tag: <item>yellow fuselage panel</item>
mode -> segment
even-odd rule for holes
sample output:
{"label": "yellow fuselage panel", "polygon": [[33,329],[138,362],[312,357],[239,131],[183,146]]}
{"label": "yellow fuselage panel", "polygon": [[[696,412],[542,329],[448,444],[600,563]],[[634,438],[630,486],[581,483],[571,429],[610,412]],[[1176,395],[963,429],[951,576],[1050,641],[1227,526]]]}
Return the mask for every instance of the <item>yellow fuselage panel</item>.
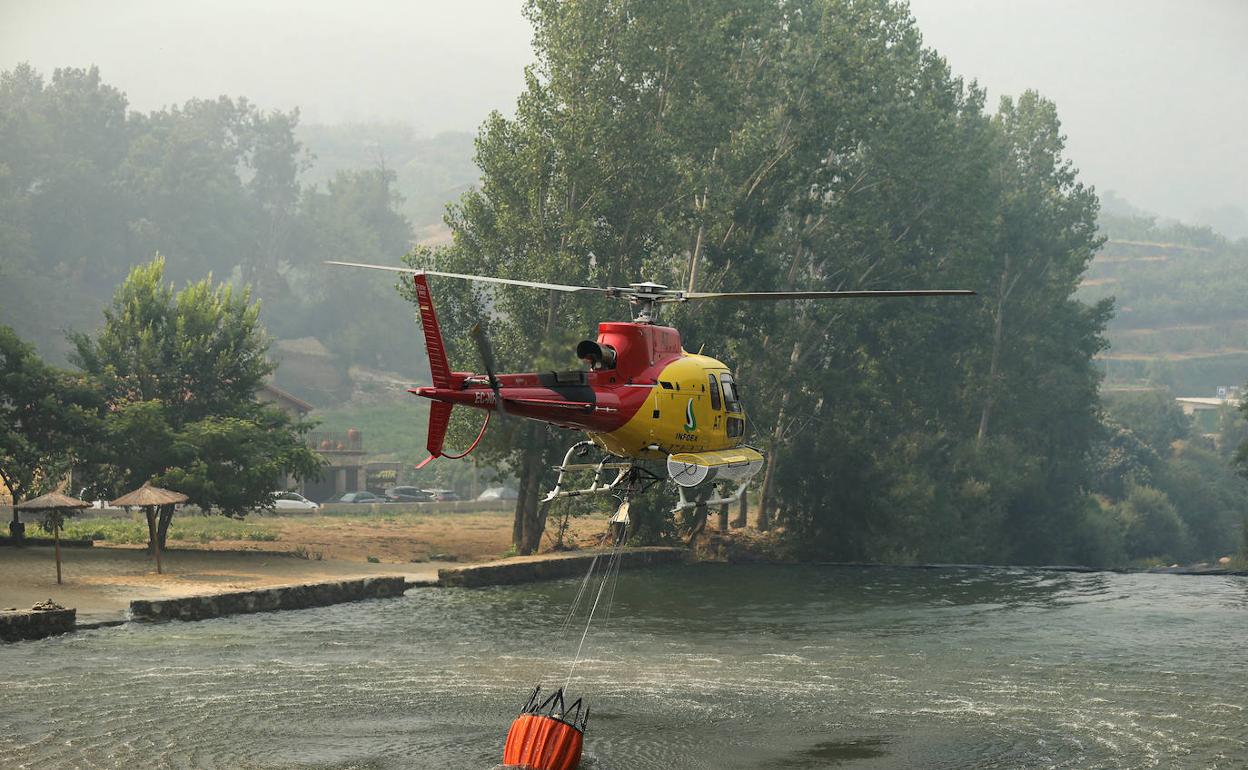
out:
{"label": "yellow fuselage panel", "polygon": [[729,415],[739,420],[745,416],[739,412],[730,413],[725,410],[726,403],[721,394],[717,399],[719,407],[714,407],[709,389],[711,376],[715,376],[718,389],[720,376],[729,371],[725,364],[707,356],[687,354],[662,369],[654,385],[631,385],[627,387],[647,387],[651,389],[645,404],[621,427],[608,433],[589,434],[592,440],[609,452],[618,456],[659,459],[675,453],[712,451],[732,448],[742,444],[743,436],[729,437],[727,427]]}

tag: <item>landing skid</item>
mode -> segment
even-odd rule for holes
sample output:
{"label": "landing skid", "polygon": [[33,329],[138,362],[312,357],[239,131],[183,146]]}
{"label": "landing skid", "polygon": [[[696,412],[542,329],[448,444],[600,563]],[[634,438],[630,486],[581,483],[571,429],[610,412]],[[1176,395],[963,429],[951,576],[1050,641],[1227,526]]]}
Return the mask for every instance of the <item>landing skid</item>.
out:
{"label": "landing skid", "polygon": [[[573,445],[566,453],[562,463],[554,468],[558,473],[556,485],[541,501],[544,505],[558,499],[600,494],[616,494],[622,501],[611,523],[628,525],[629,504],[632,498],[664,479],[639,463],[605,455],[598,463],[572,462],[576,458],[583,458],[597,447],[593,442],[586,440]],[[686,494],[687,487],[675,485],[680,499],[671,512],[676,513],[692,508],[717,506],[734,503],[740,500],[753,476],[751,474],[734,487],[730,481],[719,481],[712,484],[717,491],[707,500],[689,500]],[[592,480],[588,486],[576,489],[564,489],[568,473],[592,472]]]}
{"label": "landing skid", "polygon": [[[595,446],[593,442],[586,440],[573,445],[566,453],[561,465],[554,468],[559,472],[555,487],[540,502],[547,503],[557,499],[612,492],[628,478],[635,464],[629,462],[611,461],[616,459],[607,454],[599,463],[572,463],[573,457],[585,457]],[[566,476],[570,472],[588,471],[593,470],[593,479],[590,485],[584,488],[567,490],[563,488]],[[604,483],[604,476],[609,471],[616,471],[614,479]]]}
{"label": "landing skid", "polygon": [[733,489],[729,483],[722,483],[720,487],[720,495],[703,500],[688,500],[686,496],[686,487],[677,485],[679,501],[671,512],[675,513],[692,508],[703,507],[707,508],[734,503],[739,501],[744,493],[752,477],[746,479]]}

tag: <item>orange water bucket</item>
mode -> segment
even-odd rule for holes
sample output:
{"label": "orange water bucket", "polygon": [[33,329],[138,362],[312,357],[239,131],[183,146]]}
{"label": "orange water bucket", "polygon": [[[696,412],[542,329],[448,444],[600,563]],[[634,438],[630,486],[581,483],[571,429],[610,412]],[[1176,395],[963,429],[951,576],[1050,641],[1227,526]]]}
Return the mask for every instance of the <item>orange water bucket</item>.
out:
{"label": "orange water bucket", "polygon": [[582,709],[581,699],[565,706],[562,688],[544,700],[538,700],[542,688],[538,687],[511,726],[505,743],[503,765],[540,770],[576,770],[582,755],[584,729],[588,719],[588,708]]}

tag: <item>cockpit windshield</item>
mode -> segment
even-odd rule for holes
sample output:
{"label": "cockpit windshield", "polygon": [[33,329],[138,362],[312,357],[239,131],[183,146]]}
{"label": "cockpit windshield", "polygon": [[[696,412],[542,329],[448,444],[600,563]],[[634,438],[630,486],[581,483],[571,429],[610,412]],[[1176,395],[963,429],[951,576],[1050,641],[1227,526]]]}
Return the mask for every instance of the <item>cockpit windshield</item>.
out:
{"label": "cockpit windshield", "polygon": [[724,372],[720,377],[725,407],[725,410],[730,413],[740,413],[742,410],[734,380],[730,373]]}

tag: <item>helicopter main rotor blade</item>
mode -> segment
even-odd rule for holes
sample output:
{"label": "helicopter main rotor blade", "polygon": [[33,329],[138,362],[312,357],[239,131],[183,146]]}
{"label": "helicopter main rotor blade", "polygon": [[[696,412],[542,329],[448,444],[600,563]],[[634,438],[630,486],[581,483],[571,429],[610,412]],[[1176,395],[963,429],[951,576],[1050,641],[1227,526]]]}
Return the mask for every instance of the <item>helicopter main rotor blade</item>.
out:
{"label": "helicopter main rotor blade", "polygon": [[746,300],[801,300],[824,299],[879,298],[938,296],[974,296],[977,292],[970,290],[869,290],[823,291],[755,292],[688,292],[679,297],[659,300],[665,302],[695,301],[723,299]]}
{"label": "helicopter main rotor blade", "polygon": [[614,290],[598,287],[588,287],[511,279],[419,269],[339,261],[325,261],[331,265],[371,269],[402,273],[413,275],[420,273],[437,276],[489,283],[512,285],[574,293],[585,292],[608,294],[613,294]]}

